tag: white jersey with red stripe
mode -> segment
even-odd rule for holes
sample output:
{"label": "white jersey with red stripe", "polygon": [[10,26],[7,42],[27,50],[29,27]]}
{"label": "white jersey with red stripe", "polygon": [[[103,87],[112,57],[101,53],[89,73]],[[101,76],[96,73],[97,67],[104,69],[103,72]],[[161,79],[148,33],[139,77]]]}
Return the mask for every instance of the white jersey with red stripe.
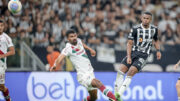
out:
{"label": "white jersey with red stripe", "polygon": [[68,56],[76,70],[78,74],[81,73],[92,73],[93,71],[93,66],[92,68],[91,63],[89,59],[83,46],[83,43],[82,42],[78,37],[77,41],[77,45],[73,45],[69,43],[67,43],[65,48],[62,50],[62,54],[65,54],[63,55]]}
{"label": "white jersey with red stripe", "polygon": [[[12,40],[7,34],[3,32],[0,36],[0,54],[6,54],[9,47],[13,46]],[[1,58],[0,61],[0,68],[2,68],[6,69],[7,67],[6,60],[6,56],[5,58]]]}

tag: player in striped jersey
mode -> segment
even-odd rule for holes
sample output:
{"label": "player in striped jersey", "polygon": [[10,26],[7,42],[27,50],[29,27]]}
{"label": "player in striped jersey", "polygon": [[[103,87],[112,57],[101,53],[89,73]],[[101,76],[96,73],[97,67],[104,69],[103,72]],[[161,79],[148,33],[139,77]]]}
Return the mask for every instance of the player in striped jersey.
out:
{"label": "player in striped jersey", "polygon": [[[158,30],[155,26],[150,24],[150,23],[152,19],[152,14],[149,12],[144,12],[141,17],[141,19],[142,23],[132,28],[130,33],[129,33],[127,45],[127,55],[122,61],[120,67],[118,71],[116,80],[115,85],[115,95],[118,96],[122,96],[122,95],[126,89],[130,85],[132,77],[141,70],[146,63],[147,58],[150,53],[152,45],[153,45],[154,42],[154,45],[157,50],[157,59],[159,59],[161,58],[160,47],[158,37]],[[127,73],[125,80],[124,79],[124,74]]]}
{"label": "player in striped jersey", "polygon": [[51,71],[60,63],[61,63],[63,59],[67,56],[68,56],[71,61],[77,72],[77,79],[80,84],[87,88],[88,92],[89,92],[90,96],[89,96],[82,101],[95,101],[97,98],[97,88],[106,96],[112,101],[116,101],[116,99],[112,92],[107,89],[100,81],[95,78],[94,74],[94,70],[86,53],[85,49],[89,50],[91,54],[91,56],[95,56],[96,54],[96,52],[92,49],[83,43],[82,42],[78,37],[77,39],[77,35],[74,30],[69,30],[66,32],[67,40],[68,38],[68,43],[67,43],[65,48],[62,50],[61,54],[56,60],[55,65],[49,70]]}
{"label": "player in striped jersey", "polygon": [[4,30],[4,21],[2,20],[0,20],[0,92],[1,90],[4,96],[6,101],[11,101],[11,99],[9,95],[9,91],[7,87],[5,87],[5,70],[7,69],[6,58],[7,57],[15,54],[15,50],[11,39],[7,34],[3,32]]}

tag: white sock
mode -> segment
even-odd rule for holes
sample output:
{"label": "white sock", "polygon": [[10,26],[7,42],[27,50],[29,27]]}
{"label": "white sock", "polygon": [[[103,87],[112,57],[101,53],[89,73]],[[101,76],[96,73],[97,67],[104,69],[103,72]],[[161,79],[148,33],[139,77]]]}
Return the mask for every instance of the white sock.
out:
{"label": "white sock", "polygon": [[132,77],[130,76],[126,76],[126,78],[123,83],[119,91],[119,92],[120,95],[121,97],[124,92],[129,86],[131,82]]}
{"label": "white sock", "polygon": [[119,90],[123,83],[124,79],[124,73],[120,71],[118,71],[117,74],[115,84],[115,92],[119,92]]}
{"label": "white sock", "polygon": [[180,101],[180,97],[178,97],[178,101]]}

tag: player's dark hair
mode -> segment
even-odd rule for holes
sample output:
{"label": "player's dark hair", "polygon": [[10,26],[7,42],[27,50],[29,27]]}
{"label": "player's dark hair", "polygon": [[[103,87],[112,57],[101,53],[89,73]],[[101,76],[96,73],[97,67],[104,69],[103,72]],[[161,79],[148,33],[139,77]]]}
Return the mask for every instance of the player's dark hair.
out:
{"label": "player's dark hair", "polygon": [[0,19],[0,23],[4,23],[4,20]]}
{"label": "player's dark hair", "polygon": [[77,33],[72,29],[70,29],[66,31],[66,37],[68,37],[70,35],[68,34]]}
{"label": "player's dark hair", "polygon": [[152,13],[147,11],[142,13],[148,15],[152,16]]}

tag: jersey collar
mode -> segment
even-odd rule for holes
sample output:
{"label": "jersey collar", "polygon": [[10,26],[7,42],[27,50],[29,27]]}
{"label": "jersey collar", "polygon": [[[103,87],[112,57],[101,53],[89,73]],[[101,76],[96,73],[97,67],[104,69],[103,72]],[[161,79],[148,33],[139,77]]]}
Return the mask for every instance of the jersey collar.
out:
{"label": "jersey collar", "polygon": [[141,22],[141,27],[144,29],[150,29],[151,28],[151,24],[149,24],[149,28],[144,28]]}

